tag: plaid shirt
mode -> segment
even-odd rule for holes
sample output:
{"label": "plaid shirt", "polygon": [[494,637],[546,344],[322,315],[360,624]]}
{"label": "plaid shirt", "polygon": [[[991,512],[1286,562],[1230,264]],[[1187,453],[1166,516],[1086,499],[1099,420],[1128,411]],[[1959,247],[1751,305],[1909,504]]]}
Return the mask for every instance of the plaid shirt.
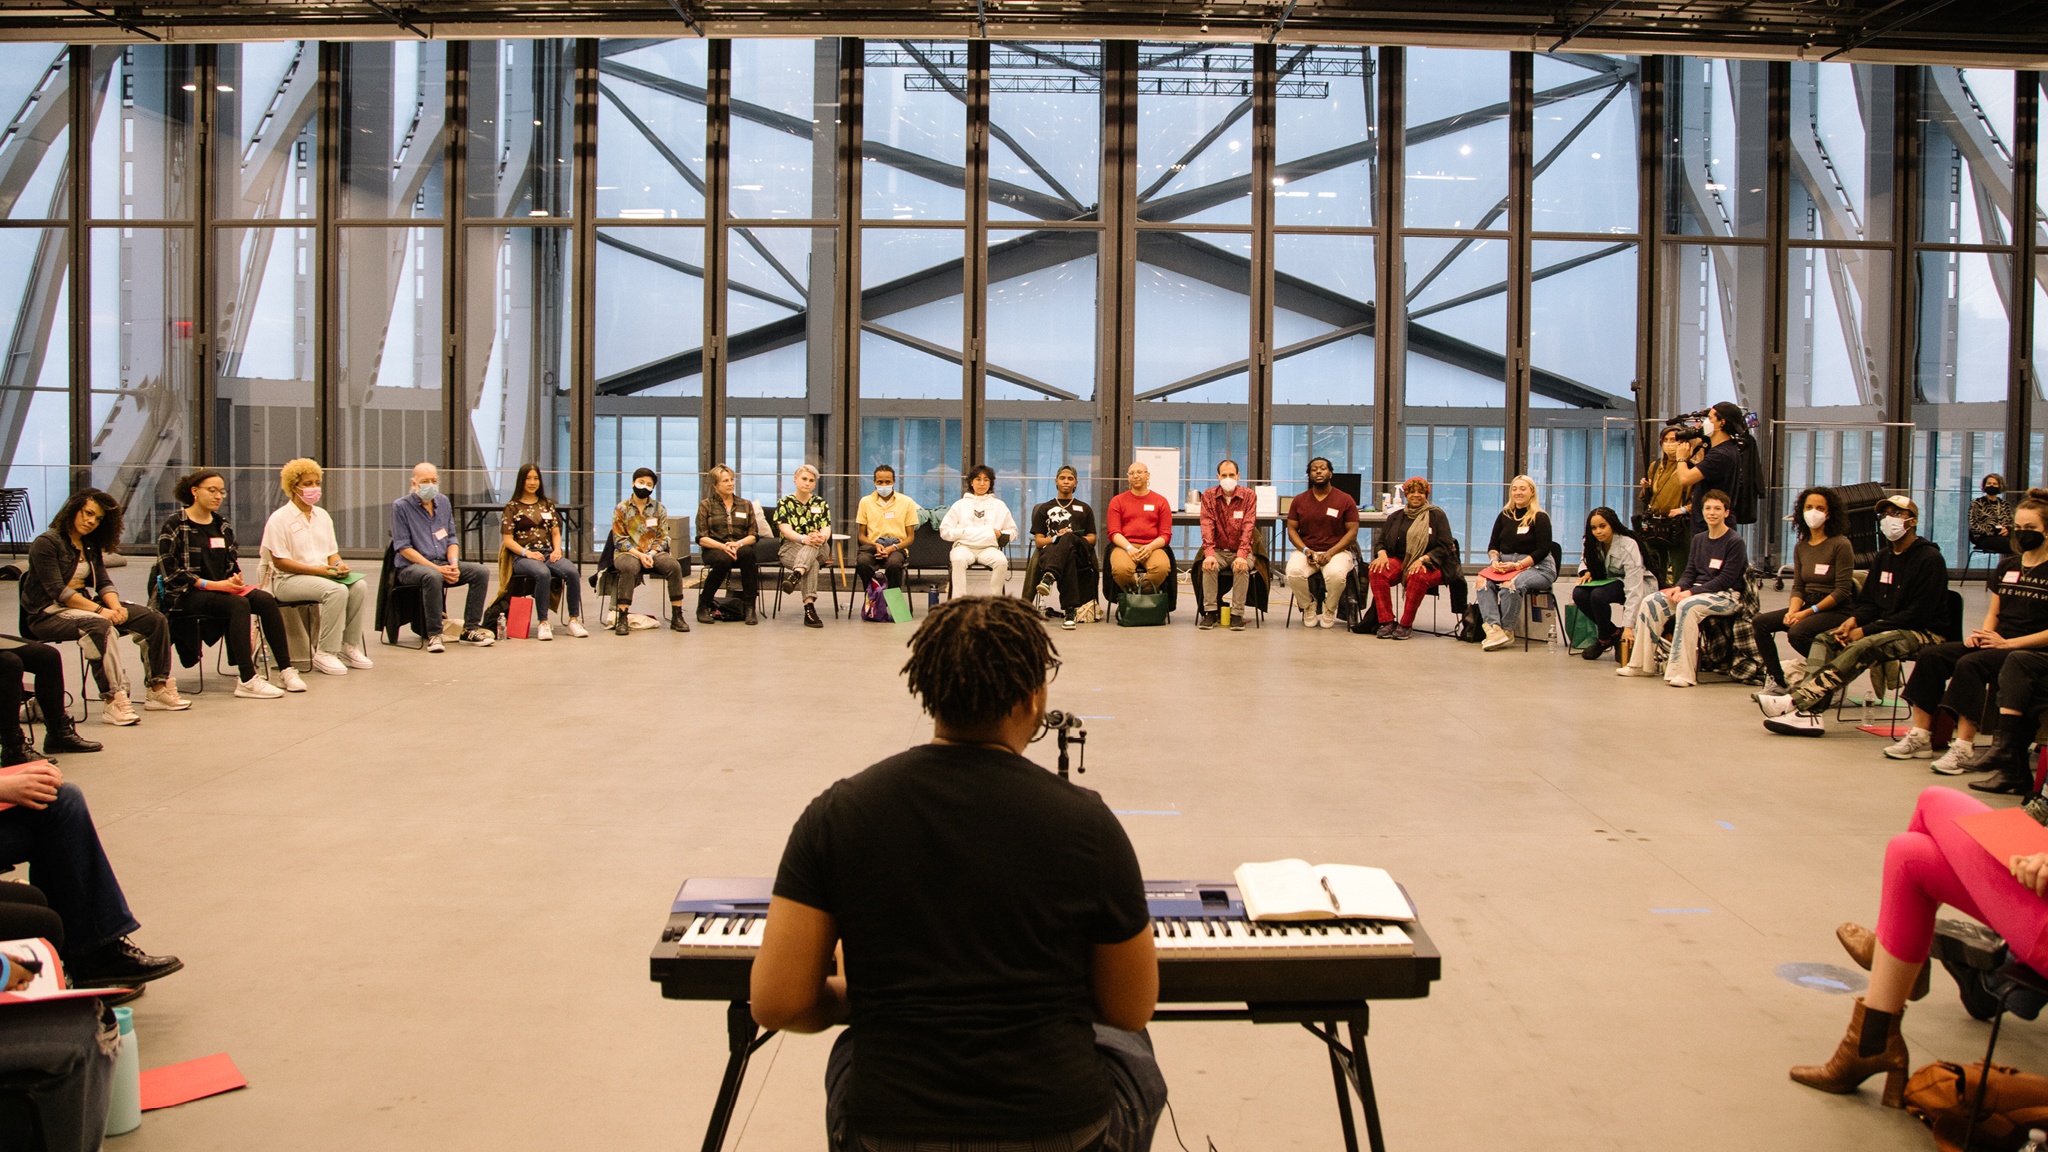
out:
{"label": "plaid shirt", "polygon": [[755,505],[746,499],[734,496],[729,512],[720,496],[714,495],[701,499],[697,520],[699,538],[724,543],[737,541],[755,533],[757,511]]}
{"label": "plaid shirt", "polygon": [[1698,670],[1720,672],[1739,682],[1750,684],[1763,684],[1765,672],[1753,623],[1760,610],[1760,590],[1765,570],[1752,566],[1747,571],[1739,610],[1734,615],[1709,617],[1700,621]]}
{"label": "plaid shirt", "polygon": [[1256,497],[1250,488],[1240,484],[1233,492],[1225,493],[1220,485],[1212,486],[1199,494],[1203,554],[1232,553],[1240,557],[1248,557],[1252,554],[1256,525]]}

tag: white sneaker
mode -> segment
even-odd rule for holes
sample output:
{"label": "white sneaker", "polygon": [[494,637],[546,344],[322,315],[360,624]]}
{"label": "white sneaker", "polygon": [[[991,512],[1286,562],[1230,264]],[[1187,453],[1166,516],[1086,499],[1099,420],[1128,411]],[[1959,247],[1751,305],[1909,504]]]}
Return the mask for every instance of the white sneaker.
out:
{"label": "white sneaker", "polygon": [[553,638],[553,634],[550,624],[545,621],[538,622],[535,638],[540,641],[551,641]]}
{"label": "white sneaker", "polygon": [[374,667],[374,663],[359,647],[352,645],[345,645],[342,650],[341,659],[349,668],[366,670]]}
{"label": "white sneaker", "polygon": [[1930,769],[1937,774],[1954,776],[1963,774],[1970,770],[1965,765],[1976,750],[1972,744],[1954,739],[1943,754],[1929,765]]}
{"label": "white sneaker", "polygon": [[579,618],[572,617],[567,621],[566,628],[569,635],[573,637],[588,637],[589,633]]}
{"label": "white sneaker", "polygon": [[140,717],[135,711],[125,692],[116,691],[102,698],[102,723],[114,726],[126,726],[138,724]]}
{"label": "white sneaker", "polygon": [[1317,628],[1321,626],[1321,617],[1319,613],[1305,611],[1303,615],[1304,623],[1307,628]]}
{"label": "white sneaker", "polygon": [[1766,694],[1760,693],[1754,698],[1766,718],[1780,717],[1795,712],[1795,707],[1792,697],[1788,694]]}
{"label": "white sneaker", "polygon": [[425,651],[429,653],[445,653],[445,645],[442,637],[437,633],[426,638]]}
{"label": "white sneaker", "polygon": [[1342,626],[1339,619],[1338,614],[1334,611],[1328,611],[1323,614],[1323,622],[1322,626],[1326,629],[1338,629]]}
{"label": "white sneaker", "polygon": [[1696,687],[1698,683],[1694,680],[1674,677],[1667,674],[1665,678],[1667,685],[1674,687],[1687,688]]}
{"label": "white sneaker", "polygon": [[294,693],[301,693],[307,691],[307,685],[296,668],[288,665],[282,670],[280,678],[283,691]]}
{"label": "white sneaker", "polygon": [[270,699],[281,698],[285,692],[259,676],[239,682],[233,693],[236,698]]}
{"label": "white sneaker", "polygon": [[1660,673],[1647,669],[1641,668],[1631,663],[1620,666],[1615,673],[1619,676],[1626,677],[1647,678],[1656,677]]}
{"label": "white sneaker", "polygon": [[1794,712],[1786,715],[1777,716],[1764,720],[1765,729],[1775,734],[1820,737],[1825,736],[1825,722],[1819,714]]}
{"label": "white sneaker", "polygon": [[164,684],[147,688],[143,709],[150,711],[180,711],[190,708],[190,702],[179,696],[174,683],[167,681]]}
{"label": "white sneaker", "polygon": [[336,676],[345,676],[350,671],[343,661],[331,654],[316,651],[312,658],[311,662],[313,669],[324,674]]}
{"label": "white sneaker", "polygon": [[1884,748],[1883,752],[1886,757],[1898,760],[1915,759],[1930,759],[1934,756],[1930,731],[1918,728],[1911,728],[1905,737]]}

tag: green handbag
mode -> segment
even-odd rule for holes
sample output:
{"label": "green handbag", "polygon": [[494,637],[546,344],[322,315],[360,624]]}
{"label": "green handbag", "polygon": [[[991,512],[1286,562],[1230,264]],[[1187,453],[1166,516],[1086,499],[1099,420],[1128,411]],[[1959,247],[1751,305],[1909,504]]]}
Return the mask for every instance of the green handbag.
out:
{"label": "green handbag", "polygon": [[1588,615],[1580,611],[1575,604],[1567,604],[1564,609],[1564,619],[1565,631],[1568,647],[1574,651],[1589,649],[1598,639],[1598,628],[1596,622]]}
{"label": "green handbag", "polygon": [[1164,591],[1144,592],[1128,591],[1120,594],[1117,601],[1117,623],[1121,626],[1159,626],[1167,623],[1169,613],[1167,595]]}

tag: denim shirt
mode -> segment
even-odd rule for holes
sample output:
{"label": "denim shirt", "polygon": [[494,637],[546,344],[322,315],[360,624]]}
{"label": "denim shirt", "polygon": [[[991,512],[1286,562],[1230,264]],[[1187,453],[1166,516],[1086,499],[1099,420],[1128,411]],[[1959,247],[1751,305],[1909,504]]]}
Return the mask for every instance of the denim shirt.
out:
{"label": "denim shirt", "polygon": [[402,561],[404,549],[410,547],[432,564],[446,564],[450,546],[460,545],[450,500],[446,495],[437,495],[431,515],[424,509],[416,496],[409,494],[393,502],[391,520],[392,545]]}

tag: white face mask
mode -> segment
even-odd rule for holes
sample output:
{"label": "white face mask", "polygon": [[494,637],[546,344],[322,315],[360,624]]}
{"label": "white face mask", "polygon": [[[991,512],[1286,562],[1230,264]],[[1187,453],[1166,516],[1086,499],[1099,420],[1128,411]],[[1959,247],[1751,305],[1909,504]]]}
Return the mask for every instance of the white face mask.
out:
{"label": "white face mask", "polygon": [[1818,530],[1824,525],[1827,519],[1826,511],[1818,509],[1808,509],[1803,514],[1804,523],[1811,529]]}
{"label": "white face mask", "polygon": [[1906,523],[1903,519],[1892,516],[1886,516],[1879,521],[1879,530],[1888,541],[1897,542],[1907,531]]}
{"label": "white face mask", "polygon": [[1234,492],[1238,482],[1236,477],[1224,477],[1219,479],[1219,485],[1225,493],[1229,493]]}
{"label": "white face mask", "polygon": [[877,485],[876,492],[879,498],[886,499],[890,498],[893,494],[894,489],[893,485]]}

